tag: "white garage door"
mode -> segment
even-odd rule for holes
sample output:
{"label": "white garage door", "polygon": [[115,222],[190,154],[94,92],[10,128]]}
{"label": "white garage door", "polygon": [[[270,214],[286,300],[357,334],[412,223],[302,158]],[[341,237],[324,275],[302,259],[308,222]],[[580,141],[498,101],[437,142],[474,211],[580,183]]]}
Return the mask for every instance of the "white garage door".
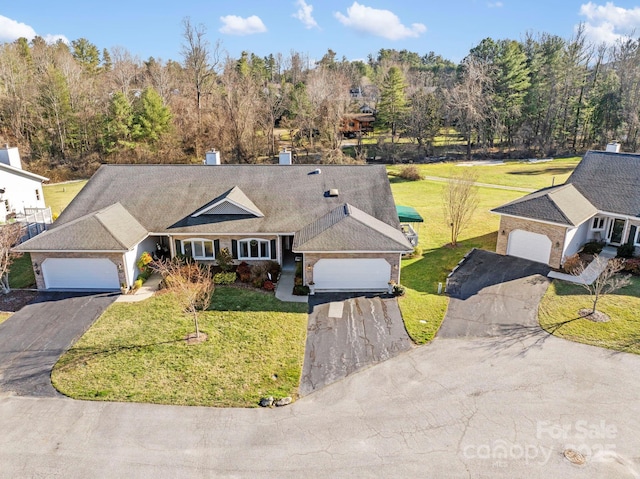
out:
{"label": "white garage door", "polygon": [[313,277],[317,290],[336,290],[359,291],[369,290],[382,291],[388,289],[388,282],[390,278],[391,266],[386,260],[380,258],[368,259],[321,259],[314,266]]}
{"label": "white garage door", "polygon": [[551,241],[546,235],[519,230],[513,230],[509,235],[507,251],[508,255],[514,256],[546,264],[549,262],[551,249]]}
{"label": "white garage door", "polygon": [[117,268],[113,262],[105,258],[49,258],[44,260],[41,267],[46,289],[85,289],[108,290],[115,290],[120,289]]}

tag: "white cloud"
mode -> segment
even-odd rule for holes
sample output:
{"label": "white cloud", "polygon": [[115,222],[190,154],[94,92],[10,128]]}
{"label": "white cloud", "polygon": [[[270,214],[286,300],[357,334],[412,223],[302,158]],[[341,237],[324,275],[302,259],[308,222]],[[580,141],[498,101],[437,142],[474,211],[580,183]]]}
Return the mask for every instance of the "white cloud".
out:
{"label": "white cloud", "polygon": [[584,24],[585,34],[593,41],[599,43],[605,43],[610,44],[625,36],[632,35],[635,31],[640,29],[640,7],[626,8],[616,6],[613,2],[608,2],[604,5],[599,5],[593,2],[589,2],[580,6],[580,15],[587,18]]}
{"label": "white cloud", "polygon": [[[4,16],[0,15],[0,42],[11,42],[21,37],[31,40],[37,35],[36,31],[30,26]],[[68,45],[69,41],[64,35],[58,34],[54,35],[48,34],[46,35],[42,35],[44,39],[47,43],[54,43],[58,40],[61,40]]]}
{"label": "white cloud", "polygon": [[319,28],[319,26],[314,18],[312,14],[313,10],[313,6],[307,3],[303,0],[299,0],[295,3],[299,8],[292,16],[297,19],[301,21],[306,29]]}
{"label": "white cloud", "polygon": [[392,12],[388,10],[378,9],[373,8],[354,2],[351,7],[347,7],[347,16],[339,12],[335,12],[335,16],[340,23],[361,33],[365,33],[385,38],[391,40],[397,40],[412,37],[417,37],[427,31],[426,26],[420,23],[414,23],[409,27],[403,25],[398,17]]}
{"label": "white cloud", "polygon": [[254,15],[244,18],[234,15],[228,15],[219,18],[224,25],[219,30],[221,33],[242,36],[266,32],[267,28],[258,16]]}
{"label": "white cloud", "polygon": [[499,1],[495,1],[497,2],[488,2],[487,5],[490,8],[500,8],[504,6],[503,2]]}

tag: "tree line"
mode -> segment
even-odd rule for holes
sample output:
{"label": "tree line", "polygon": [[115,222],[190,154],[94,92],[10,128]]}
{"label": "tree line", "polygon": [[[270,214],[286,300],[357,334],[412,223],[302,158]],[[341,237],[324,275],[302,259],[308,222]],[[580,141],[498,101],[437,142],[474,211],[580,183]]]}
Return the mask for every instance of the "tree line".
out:
{"label": "tree line", "polygon": [[378,136],[378,145],[364,145],[359,134],[353,152],[357,160],[373,154],[391,158],[403,154],[399,143],[413,143],[417,157],[439,153],[433,143],[443,131],[455,131],[463,154],[546,155],[580,152],[618,139],[629,152],[638,150],[640,126],[640,43],[629,37],[611,46],[590,44],[580,27],[569,40],[551,34],[528,34],[521,41],[485,38],[458,65],[432,52],[423,55],[405,50],[383,49],[361,62],[340,58],[331,49],[317,62],[296,51],[259,56],[245,51],[237,59],[227,55],[220,42],[209,43],[204,25],[193,25],[188,18],[183,21],[180,60],[149,58],[143,61],[121,47],[101,50],[84,37],[67,43],[48,44],[39,36],[30,41],[24,38],[0,45],[0,141],[19,146],[31,169],[58,179],[91,174],[100,163],[182,163],[202,161],[205,151],[213,147],[222,151],[225,162],[254,163],[276,155],[283,137],[302,153],[319,152],[324,162],[349,162],[342,149],[344,116],[362,111],[375,112]]}

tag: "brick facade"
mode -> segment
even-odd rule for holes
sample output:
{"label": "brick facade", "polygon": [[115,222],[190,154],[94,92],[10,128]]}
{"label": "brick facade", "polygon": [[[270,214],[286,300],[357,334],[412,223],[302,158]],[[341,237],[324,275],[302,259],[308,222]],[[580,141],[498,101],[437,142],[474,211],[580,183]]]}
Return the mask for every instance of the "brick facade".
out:
{"label": "brick facade", "polygon": [[546,235],[550,239],[552,244],[549,262],[550,267],[560,268],[562,261],[562,254],[564,247],[566,232],[566,227],[538,222],[522,218],[517,218],[503,215],[501,217],[496,248],[496,252],[500,254],[506,255],[509,236],[512,231],[519,230]]}
{"label": "brick facade", "polygon": [[[42,253],[32,252],[31,255],[32,266],[34,270],[34,275],[36,279],[37,289],[45,289],[45,284],[42,272],[42,263],[48,258],[106,258],[113,262],[117,267],[120,284],[127,284],[126,277],[124,257],[123,253],[92,253],[70,252],[66,253],[62,252],[52,252]],[[35,267],[36,263],[39,267]]]}
{"label": "brick facade", "polygon": [[305,253],[303,264],[303,280],[305,285],[313,280],[313,265],[321,259],[339,259],[362,258],[381,258],[386,260],[391,266],[391,275],[390,280],[400,284],[400,267],[401,253]]}

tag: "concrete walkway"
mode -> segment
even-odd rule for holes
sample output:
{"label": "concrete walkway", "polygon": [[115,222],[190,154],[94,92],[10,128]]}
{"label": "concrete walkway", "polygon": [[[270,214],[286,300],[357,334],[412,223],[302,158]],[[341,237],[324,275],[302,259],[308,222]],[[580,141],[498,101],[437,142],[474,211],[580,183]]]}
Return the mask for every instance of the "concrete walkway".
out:
{"label": "concrete walkway", "polygon": [[306,296],[297,296],[292,294],[295,278],[295,270],[283,270],[278,281],[275,293],[276,298],[282,301],[287,302],[307,303],[308,297]]}
{"label": "concrete walkway", "polygon": [[116,302],[138,302],[143,301],[153,296],[158,289],[162,279],[161,275],[158,273],[153,273],[149,279],[136,291],[132,294],[124,294],[117,297]]}
{"label": "concrete walkway", "polygon": [[605,247],[599,255],[597,259],[595,259],[584,269],[580,275],[574,275],[552,271],[548,273],[548,277],[578,284],[589,285],[593,283],[607,266],[609,259],[615,258],[617,255],[617,251],[611,247]]}

